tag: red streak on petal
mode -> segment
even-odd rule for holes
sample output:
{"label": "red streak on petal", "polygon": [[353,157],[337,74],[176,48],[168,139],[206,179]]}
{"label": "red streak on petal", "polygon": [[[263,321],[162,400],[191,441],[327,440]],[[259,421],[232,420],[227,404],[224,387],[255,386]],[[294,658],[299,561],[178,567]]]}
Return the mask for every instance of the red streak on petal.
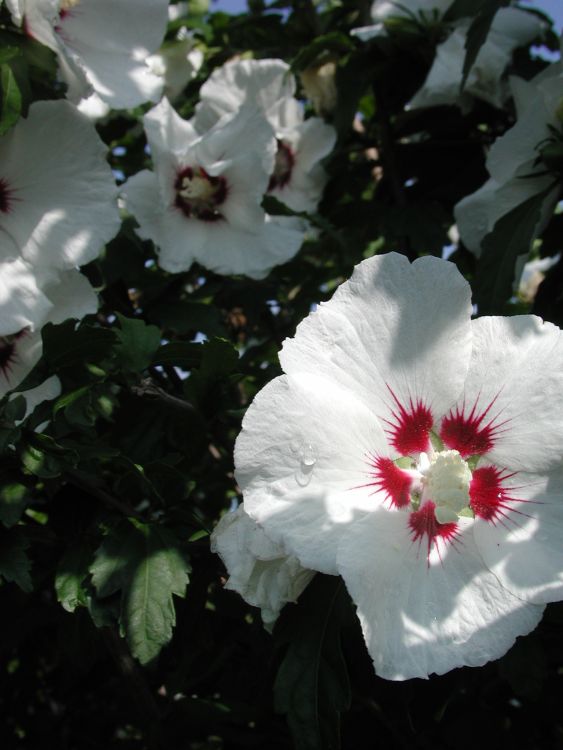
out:
{"label": "red streak on petal", "polygon": [[431,501],[427,501],[422,505],[418,511],[413,511],[409,517],[409,529],[410,527],[413,542],[417,542],[421,543],[423,538],[427,536],[427,552],[428,558],[436,540],[441,539],[445,542],[449,542],[453,543],[458,535],[457,523],[453,522],[443,523],[439,523],[435,516],[435,503]]}
{"label": "red streak on petal", "polygon": [[449,449],[457,450],[464,459],[472,455],[481,455],[487,453],[493,448],[503,423],[496,423],[497,416],[485,421],[496,400],[496,396],[482,412],[477,410],[478,399],[467,415],[465,402],[455,407],[442,421],[439,436]]}
{"label": "red streak on petal", "polygon": [[391,388],[387,386],[397,408],[392,411],[393,420],[384,420],[390,427],[386,432],[392,446],[403,456],[411,456],[428,450],[430,446],[429,434],[433,424],[433,418],[430,410],[421,399],[414,401],[410,397],[408,407],[401,404]]}
{"label": "red streak on petal", "polygon": [[505,474],[495,466],[488,466],[475,469],[473,473],[469,488],[470,506],[476,516],[493,523],[508,517],[508,511],[519,512],[510,507],[510,503],[516,502],[517,498],[512,497],[507,489],[501,483],[515,474]]}
{"label": "red streak on petal", "polygon": [[386,500],[390,501],[391,506],[399,508],[409,505],[410,501],[410,491],[412,483],[412,477],[407,473],[395,465],[391,459],[383,457],[374,457],[372,465],[374,470],[371,474],[373,481],[363,486],[372,486],[386,494]]}

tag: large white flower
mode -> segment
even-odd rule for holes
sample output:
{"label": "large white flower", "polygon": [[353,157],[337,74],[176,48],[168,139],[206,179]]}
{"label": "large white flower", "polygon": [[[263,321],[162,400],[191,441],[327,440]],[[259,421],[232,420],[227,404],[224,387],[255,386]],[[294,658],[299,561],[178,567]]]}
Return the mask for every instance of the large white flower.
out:
{"label": "large white flower", "polygon": [[[69,318],[80,319],[97,310],[98,304],[97,296],[85,277],[74,269],[62,272],[58,278],[53,278],[51,274],[38,276],[30,265],[20,258],[0,261],[0,398],[17,387],[29,373],[40,357],[42,351],[41,328],[46,322],[59,323]],[[60,384],[57,377],[51,377],[41,385],[25,393],[28,410],[45,398],[54,398],[60,391]]]}
{"label": "large white flower", "polygon": [[197,107],[193,125],[202,133],[227,113],[236,113],[246,102],[258,106],[274,129],[277,141],[277,148],[274,166],[270,173],[269,192],[295,211],[315,211],[328,177],[319,162],[333,150],[336,139],[335,129],[320,118],[314,117],[305,120],[302,107],[294,96],[296,85],[294,77],[286,63],[277,59],[231,61],[215,70],[200,90],[200,103]]}
{"label": "large white flower", "polygon": [[159,51],[147,58],[147,63],[154,74],[164,79],[164,95],[169,99],[174,99],[179,96],[189,81],[193,79],[203,64],[204,55],[200,49],[196,48],[193,34],[183,27],[178,32],[175,40],[165,43]]}
{"label": "large white flower", "polygon": [[260,279],[273,267],[291,258],[301,246],[303,235],[301,221],[288,218],[274,221],[264,213],[261,204],[273,167],[276,144],[272,129],[261,113],[251,108],[243,108],[234,116],[227,115],[202,136],[191,123],[179,117],[167,100],[163,101],[145,116],[144,121],[155,172],[144,170],[130,178],[124,188],[128,208],[139,222],[138,235],[144,239],[150,239],[157,245],[160,265],[170,272],[186,271],[195,260],[208,268],[223,274],[238,273]]}
{"label": "large white flower", "polygon": [[470,19],[462,20],[443,43],[437,47],[435,60],[422,87],[415,95],[410,104],[411,108],[453,104],[458,104],[464,108],[470,108],[474,96],[498,107],[502,107],[509,95],[508,85],[501,76],[512,59],[512,54],[516,48],[527,44],[540,35],[545,25],[536,15],[516,8],[502,8],[496,14],[486,40],[480,50],[468,76],[463,92],[460,92],[463,68],[466,52],[465,46],[468,29],[471,23]]}
{"label": "large white flower", "polygon": [[62,76],[68,86],[68,97],[76,102],[90,94],[92,88],[111,108],[127,108],[158,99],[162,90],[162,78],[153,74],[146,63],[147,57],[160,46],[166,30],[168,0],[7,0],[14,22],[23,26],[27,34],[53,50],[57,55]]}
{"label": "large white flower", "polygon": [[314,576],[314,572],[303,568],[295,557],[288,556],[281,545],[273,543],[264,532],[246,513],[242,504],[235,512],[228,513],[222,517],[211,536],[211,550],[219,554],[225,565],[230,576],[224,587],[239,593],[246,602],[261,609],[262,618],[265,626],[270,630],[279,615],[281,609],[287,602],[295,602]]}
{"label": "large white flower", "polygon": [[117,233],[120,223],[116,202],[116,188],[112,173],[105,159],[106,149],[91,123],[68,102],[58,100],[37,102],[31,105],[27,118],[20,120],[0,141],[0,260],[21,256],[38,271],[53,273],[87,263],[97,257],[103,245]]}
{"label": "large white flower", "polygon": [[365,260],[336,294],[301,323],[294,338],[285,341],[280,358],[285,373],[260,391],[246,414],[235,448],[236,478],[244,494],[245,511],[261,525],[267,535],[305,568],[342,576],[356,604],[364,635],[378,675],[392,679],[424,677],[463,665],[481,665],[504,654],[516,637],[533,629],[541,617],[544,603],[563,598],[563,336],[558,328],[533,316],[471,319],[470,289],[453,264],[426,256],[410,264],[402,255],[390,254]]}
{"label": "large white flower", "polygon": [[500,218],[530,198],[554,186],[546,195],[536,233],[540,233],[549,219],[561,192],[561,188],[553,174],[549,174],[545,164],[540,157],[540,149],[554,138],[554,133],[559,132],[563,140],[563,64],[556,61],[529,82],[514,77],[510,82],[517,109],[517,123],[495,142],[487,157],[486,165],[491,177],[480,189],[463,199],[455,206],[454,211],[462,241],[475,255],[480,255],[482,241]]}

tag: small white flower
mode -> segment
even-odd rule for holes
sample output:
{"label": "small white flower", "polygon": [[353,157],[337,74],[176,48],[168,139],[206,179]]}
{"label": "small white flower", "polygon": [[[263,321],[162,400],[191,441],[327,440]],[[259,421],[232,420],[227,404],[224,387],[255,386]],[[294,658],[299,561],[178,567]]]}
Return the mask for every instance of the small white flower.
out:
{"label": "small white flower", "polygon": [[96,258],[104,244],[118,232],[120,221],[116,205],[116,188],[113,176],[105,158],[106,149],[91,123],[67,101],[38,101],[31,105],[27,118],[21,119],[0,141],[0,260],[20,256],[33,266],[35,272],[52,273],[82,265]]}
{"label": "small white flower", "polygon": [[533,196],[553,186],[543,202],[542,215],[536,229],[536,235],[540,233],[549,219],[561,193],[561,189],[553,175],[548,173],[540,157],[541,148],[554,138],[554,132],[559,132],[563,140],[563,122],[561,116],[563,97],[563,67],[560,61],[552,64],[529,82],[513,77],[510,82],[517,109],[517,123],[494,142],[487,157],[486,165],[491,177],[480,189],[463,199],[455,206],[454,211],[462,241],[469,250],[479,257],[483,240],[500,218]]}
{"label": "small white flower", "polygon": [[540,35],[545,25],[536,15],[516,8],[502,8],[496,14],[485,43],[481,47],[468,76],[463,92],[460,92],[463,68],[466,52],[465,46],[467,33],[472,20],[466,19],[458,23],[446,40],[437,47],[435,60],[421,89],[415,94],[410,104],[411,108],[458,104],[464,109],[469,109],[474,97],[484,100],[497,107],[502,107],[509,95],[508,85],[501,76],[510,62],[514,51],[517,47],[524,46]]}
{"label": "small white flower", "polygon": [[305,120],[302,107],[294,97],[296,84],[288,65],[280,59],[232,61],[215,70],[200,90],[200,103],[196,109],[194,125],[202,133],[226,113],[235,113],[246,103],[252,102],[261,110],[274,130],[277,141],[277,149],[274,168],[270,173],[269,192],[294,211],[315,211],[328,177],[319,163],[333,149],[336,139],[335,129],[320,118],[314,117]]}
{"label": "small white flower", "polygon": [[68,96],[74,103],[89,96],[92,89],[105,102],[113,108],[131,108],[148,100],[156,101],[162,92],[162,79],[152,73],[146,63],[147,57],[160,46],[166,30],[168,4],[166,0],[8,0],[8,6],[15,23],[22,24],[26,33],[57,53],[61,74],[68,87]]}
{"label": "small white flower", "polygon": [[222,274],[242,274],[261,279],[272,267],[290,259],[301,246],[303,235],[301,222],[288,218],[274,221],[264,213],[261,204],[273,168],[276,144],[272,129],[261,113],[251,108],[243,108],[234,116],[227,115],[202,136],[197,132],[192,123],[181,119],[164,98],[161,103],[145,116],[144,122],[154,164],[154,172],[145,170],[132,177],[123,188],[128,208],[140,225],[136,232],[144,239],[150,239],[158,246],[160,267],[174,273],[187,270],[195,260],[210,269]]}
{"label": "small white flower", "polygon": [[285,342],[279,359],[286,374],[273,380],[256,396],[247,413],[235,449],[236,478],[244,494],[245,509],[271,539],[308,569],[342,576],[358,609],[366,642],[379,676],[393,679],[424,677],[463,665],[479,666],[502,655],[518,636],[536,627],[546,602],[563,599],[563,333],[535,316],[481,318],[473,321],[469,287],[453,264],[427,256],[411,264],[402,256],[390,254],[365,260],[334,296],[299,324],[295,337]]}
{"label": "small white flower", "polygon": [[230,576],[224,588],[238,592],[247,603],[261,609],[262,617],[265,627],[271,629],[283,606],[289,602],[295,602],[314,576],[314,572],[303,568],[295,557],[288,556],[281,545],[272,542],[258,525],[246,513],[242,505],[235,511],[223,516],[211,536],[211,550],[219,554]]}

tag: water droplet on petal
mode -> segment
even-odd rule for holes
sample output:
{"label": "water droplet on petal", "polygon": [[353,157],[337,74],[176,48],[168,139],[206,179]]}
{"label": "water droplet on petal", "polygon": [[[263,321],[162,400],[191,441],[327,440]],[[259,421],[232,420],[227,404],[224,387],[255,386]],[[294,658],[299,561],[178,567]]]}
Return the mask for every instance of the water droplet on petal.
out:
{"label": "water droplet on petal", "polygon": [[311,467],[315,464],[317,459],[315,449],[310,443],[306,443],[301,446],[300,455],[301,463],[306,467]]}

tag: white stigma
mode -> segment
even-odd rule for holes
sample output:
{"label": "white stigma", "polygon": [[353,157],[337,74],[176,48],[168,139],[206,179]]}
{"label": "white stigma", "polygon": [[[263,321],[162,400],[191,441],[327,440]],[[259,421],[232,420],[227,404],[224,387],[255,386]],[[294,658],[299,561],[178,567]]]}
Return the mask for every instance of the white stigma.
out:
{"label": "white stigma", "polygon": [[472,474],[467,463],[456,450],[449,450],[436,453],[429,461],[427,456],[420,463],[420,470],[423,475],[424,494],[425,498],[434,502],[436,519],[441,523],[456,521],[460,513],[469,506],[469,490]]}
{"label": "white stigma", "polygon": [[180,196],[186,200],[199,201],[206,202],[212,199],[216,189],[207,178],[197,176],[193,177],[184,177],[182,181],[182,188],[179,192]]}

